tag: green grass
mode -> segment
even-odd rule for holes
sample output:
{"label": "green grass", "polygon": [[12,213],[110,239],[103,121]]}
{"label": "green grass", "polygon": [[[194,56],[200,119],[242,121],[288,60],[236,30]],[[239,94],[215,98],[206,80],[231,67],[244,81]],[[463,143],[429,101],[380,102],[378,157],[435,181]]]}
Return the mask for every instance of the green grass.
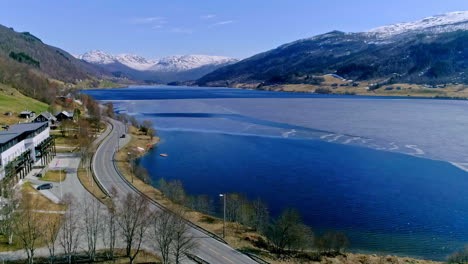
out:
{"label": "green grass", "polygon": [[[18,116],[20,112],[27,110],[34,111],[38,114],[48,109],[48,105],[42,102],[36,100],[32,98],[26,96],[20,93],[16,90],[6,85],[0,84],[0,123],[11,124],[16,123],[20,120]],[[12,116],[7,116],[3,115],[7,112],[12,112]]]}

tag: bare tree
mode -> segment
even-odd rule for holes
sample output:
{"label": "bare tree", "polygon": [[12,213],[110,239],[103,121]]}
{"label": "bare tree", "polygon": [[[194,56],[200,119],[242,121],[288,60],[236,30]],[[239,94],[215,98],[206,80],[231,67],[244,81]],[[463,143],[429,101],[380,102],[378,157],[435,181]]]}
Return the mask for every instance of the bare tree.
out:
{"label": "bare tree", "polygon": [[61,246],[62,246],[64,253],[68,260],[68,263],[72,264],[72,258],[76,253],[78,246],[80,236],[80,232],[79,217],[73,195],[67,193],[64,197],[63,201],[68,207],[68,208],[62,220],[61,230],[59,240]]}
{"label": "bare tree", "polygon": [[108,117],[113,118],[115,118],[114,107],[112,102],[108,102],[105,106],[106,106],[105,113]]}
{"label": "bare tree", "polygon": [[43,238],[46,244],[47,248],[49,252],[49,263],[52,263],[51,264],[55,262],[56,254],[57,241],[58,237],[58,232],[60,228],[61,224],[61,216],[54,216],[48,218],[47,223],[44,227],[43,233],[44,237]]}
{"label": "bare tree", "polygon": [[261,233],[264,233],[268,225],[270,216],[269,215],[269,211],[267,205],[260,200],[261,199],[257,199],[252,202],[252,204],[254,211],[254,217],[252,225],[255,229]]}
{"label": "bare tree", "polygon": [[153,223],[153,229],[152,238],[156,243],[154,244],[157,250],[161,253],[162,263],[165,264],[169,264],[169,258],[174,240],[174,234],[173,236],[174,228],[174,222],[175,218],[173,214],[169,212],[165,211],[161,211],[156,214]]}
{"label": "bare tree", "polygon": [[244,198],[241,194],[235,193],[229,193],[228,195],[227,193],[226,204],[226,217],[227,221],[236,222],[240,222],[241,218],[241,209],[244,199]]}
{"label": "bare tree", "polygon": [[341,232],[327,232],[321,237],[317,240],[316,245],[318,249],[322,252],[330,253],[331,252],[337,252],[337,253],[345,251],[345,250],[349,244],[349,241],[345,233]]}
{"label": "bare tree", "polygon": [[[146,134],[144,135],[148,135],[149,131],[153,129],[153,123],[149,120],[143,120],[141,125],[140,130]],[[154,131],[152,136],[151,134],[151,139],[154,135]]]}
{"label": "bare tree", "polygon": [[145,197],[131,193],[129,193],[118,206],[118,216],[117,221],[126,245],[126,255],[129,259],[131,264],[133,263],[140,251],[143,240],[146,234],[152,217],[152,213],[149,208],[149,202]]}
{"label": "bare tree", "polygon": [[81,205],[83,205],[82,213],[83,211],[83,218],[85,230],[87,241],[87,254],[91,261],[94,261],[96,256],[96,247],[98,238],[101,230],[102,212],[102,204],[98,200],[93,197],[85,198],[85,202]]}
{"label": "bare tree", "polygon": [[12,244],[13,240],[14,230],[14,226],[16,218],[15,216],[16,210],[19,205],[21,198],[21,194],[22,193],[13,188],[13,192],[10,198],[3,206],[0,211],[2,221],[0,221],[0,231],[8,240],[8,244]]}
{"label": "bare tree", "polygon": [[31,194],[25,193],[22,198],[22,204],[16,214],[16,218],[13,225],[16,236],[20,239],[22,246],[25,251],[27,255],[27,260],[29,264],[34,263],[34,256],[37,245],[38,240],[42,237],[42,228],[41,224],[45,222],[44,214],[40,213],[37,211],[39,208],[38,199],[34,199]]}
{"label": "bare tree", "polygon": [[275,253],[279,254],[283,253],[287,250],[296,249],[304,249],[304,247],[307,247],[306,244],[310,245],[313,241],[313,233],[311,229],[307,226],[303,224],[302,219],[300,215],[296,210],[290,209],[285,209],[278,218],[274,220],[265,233]]}
{"label": "bare tree", "polygon": [[139,126],[139,122],[136,118],[135,116],[130,116],[129,121],[131,125],[138,128]]}
{"label": "bare tree", "polygon": [[82,161],[82,167],[87,169],[86,170],[88,174],[89,172],[90,161],[92,154],[92,144],[93,140],[90,136],[90,132],[91,128],[90,124],[88,120],[79,120],[78,122],[79,126],[78,135],[78,144],[80,151],[79,151]]}
{"label": "bare tree", "polygon": [[[113,200],[110,205],[106,207],[106,211],[104,217],[103,225],[101,226],[102,230],[102,237],[104,246],[107,250],[106,252],[107,258],[112,260],[114,258],[116,241],[118,233],[117,234],[118,229],[117,216],[117,209]],[[111,197],[117,197],[117,191],[114,186],[111,190]]]}
{"label": "bare tree", "polygon": [[172,231],[173,241],[171,251],[174,258],[175,263],[178,264],[184,259],[186,254],[197,246],[195,239],[189,231],[189,227],[186,221],[183,217],[183,212],[179,211],[174,218]]}
{"label": "bare tree", "polygon": [[156,134],[155,130],[153,128],[149,128],[147,131],[147,134],[150,138],[150,140],[154,140],[153,139]]}

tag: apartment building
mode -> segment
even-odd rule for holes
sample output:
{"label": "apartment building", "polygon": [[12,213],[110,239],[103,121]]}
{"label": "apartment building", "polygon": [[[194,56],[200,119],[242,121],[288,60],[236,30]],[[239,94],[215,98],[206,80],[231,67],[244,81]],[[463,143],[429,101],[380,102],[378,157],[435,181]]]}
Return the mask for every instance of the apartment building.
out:
{"label": "apartment building", "polygon": [[47,165],[56,153],[53,137],[50,136],[50,130],[48,122],[39,122],[37,123],[22,123],[4,127],[6,129],[0,132],[0,196],[7,196],[8,190],[20,180],[25,177],[32,168],[33,164],[40,160],[40,165],[44,166]]}

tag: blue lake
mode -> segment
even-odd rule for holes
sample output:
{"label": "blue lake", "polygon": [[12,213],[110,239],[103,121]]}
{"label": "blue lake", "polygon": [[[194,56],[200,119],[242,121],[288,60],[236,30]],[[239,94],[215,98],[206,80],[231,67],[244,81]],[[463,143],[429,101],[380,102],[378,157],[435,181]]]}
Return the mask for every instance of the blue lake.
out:
{"label": "blue lake", "polygon": [[[319,233],[328,230],[340,230],[349,234],[352,251],[392,254],[442,260],[450,253],[462,247],[468,240],[468,199],[465,193],[468,188],[468,174],[464,169],[468,164],[468,102],[462,101],[318,95],[255,91],[220,88],[159,87],[137,87],[126,89],[85,91],[100,100],[113,101],[117,111],[122,111],[142,119],[152,119],[162,140],[155,151],[141,159],[141,164],[147,168],[156,182],[159,178],[180,179],[190,194],[211,194],[214,200],[220,192],[241,192],[252,198],[259,197],[268,204],[273,215],[277,215],[283,208],[292,207],[299,209],[307,223]],[[167,158],[160,157],[159,153],[170,154]]]}

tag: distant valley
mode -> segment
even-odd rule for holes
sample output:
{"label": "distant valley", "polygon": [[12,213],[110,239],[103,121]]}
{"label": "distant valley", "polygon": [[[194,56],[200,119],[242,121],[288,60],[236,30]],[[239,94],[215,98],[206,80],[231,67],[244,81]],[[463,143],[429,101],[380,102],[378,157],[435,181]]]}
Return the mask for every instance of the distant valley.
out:
{"label": "distant valley", "polygon": [[196,55],[190,55],[174,56],[157,59],[148,59],[138,55],[128,54],[112,55],[98,50],[94,50],[81,55],[76,56],[77,58],[97,66],[119,78],[124,78],[151,83],[165,83],[186,81],[195,80],[217,69],[237,62],[238,60],[232,58],[220,56]]}

